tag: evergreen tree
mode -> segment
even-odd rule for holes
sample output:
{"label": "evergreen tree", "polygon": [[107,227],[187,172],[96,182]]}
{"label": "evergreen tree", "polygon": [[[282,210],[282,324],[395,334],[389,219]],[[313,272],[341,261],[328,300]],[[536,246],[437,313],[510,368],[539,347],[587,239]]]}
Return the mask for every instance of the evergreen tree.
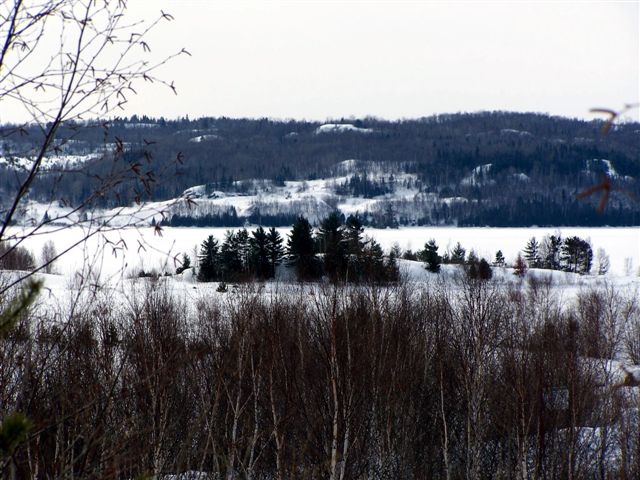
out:
{"label": "evergreen tree", "polygon": [[248,273],[250,269],[250,256],[251,248],[249,240],[250,238],[249,233],[246,228],[242,228],[237,231],[233,239],[235,249],[238,253],[241,265],[240,270],[243,273]]}
{"label": "evergreen tree", "polygon": [[319,252],[324,254],[323,263],[325,273],[334,281],[343,278],[345,269],[347,263],[346,254],[346,247],[344,239],[343,228],[338,214],[335,211],[322,221],[319,229],[318,240]]}
{"label": "evergreen tree", "polygon": [[540,248],[540,255],[542,259],[542,268],[554,270],[558,270],[561,268],[560,255],[560,250],[562,243],[561,235],[551,235],[545,237]]}
{"label": "evergreen tree", "polygon": [[379,243],[372,239],[365,242],[365,246],[363,249],[361,262],[362,268],[361,280],[378,283],[386,281],[386,272],[384,260],[384,253]]}
{"label": "evergreen tree", "polygon": [[176,274],[180,274],[191,267],[191,262],[190,258],[187,254],[183,254],[181,265],[176,268]]}
{"label": "evergreen tree", "polygon": [[394,282],[398,280],[399,276],[399,270],[397,260],[400,256],[401,251],[399,245],[395,244],[390,251],[387,257],[385,262],[386,280],[390,282]]}
{"label": "evergreen tree", "polygon": [[389,253],[389,257],[393,257],[395,259],[401,258],[402,254],[401,248],[397,242],[395,242],[392,246]]}
{"label": "evergreen tree", "polygon": [[218,274],[217,268],[218,264],[218,242],[211,234],[202,244],[200,249],[199,262],[198,280],[204,282],[209,282],[213,281],[217,278]]}
{"label": "evergreen tree", "polygon": [[584,274],[589,273],[591,269],[593,257],[593,254],[591,246],[588,242],[576,236],[566,238],[561,247],[561,261],[563,270],[570,272]]}
{"label": "evergreen tree", "polygon": [[236,239],[236,235],[232,230],[228,230],[225,235],[225,238],[220,249],[220,276],[226,281],[238,279],[240,277],[243,270],[243,266],[240,252],[238,248],[239,243]]}
{"label": "evergreen tree", "polygon": [[449,260],[451,264],[465,264],[465,259],[466,251],[461,245],[458,241],[450,255],[450,260]]}
{"label": "evergreen tree", "polygon": [[489,263],[486,259],[482,258],[478,261],[477,271],[477,275],[480,280],[488,280],[492,278],[492,269]]}
{"label": "evergreen tree", "polygon": [[250,271],[259,279],[271,278],[273,275],[273,271],[270,263],[267,234],[261,225],[256,230],[252,232],[252,236],[249,240],[250,250]]}
{"label": "evergreen tree", "polygon": [[473,279],[480,279],[479,265],[480,261],[477,255],[473,249],[469,253],[467,259],[465,263],[465,271],[468,278]]}
{"label": "evergreen tree", "polygon": [[430,239],[426,244],[420,255],[422,260],[426,264],[425,266],[427,270],[433,273],[439,273],[441,268],[441,263],[442,259],[438,254],[438,247],[436,243],[435,239]]}
{"label": "evergreen tree", "polygon": [[276,267],[280,264],[284,255],[283,239],[275,227],[271,227],[267,234],[267,251],[270,267],[271,277],[275,276]]}
{"label": "evergreen tree", "polygon": [[504,267],[505,265],[505,259],[503,254],[501,250],[498,250],[496,253],[494,262],[494,266],[500,267]]}
{"label": "evergreen tree", "polygon": [[350,215],[345,222],[344,236],[344,240],[346,248],[347,262],[346,280],[351,281],[358,281],[362,275],[363,269],[362,260],[363,262],[363,251],[365,244],[363,237],[364,228],[360,219],[356,216]]}
{"label": "evergreen tree", "polygon": [[527,271],[527,263],[519,251],[514,264],[514,269],[513,274],[521,278],[524,277]]}
{"label": "evergreen tree", "polygon": [[317,259],[315,255],[314,241],[312,234],[312,228],[307,219],[300,216],[293,225],[287,243],[287,256],[289,265],[295,267],[298,279],[303,280],[313,279],[318,276],[319,271]]}
{"label": "evergreen tree", "polygon": [[527,243],[524,250],[524,257],[528,264],[529,268],[538,268],[542,266],[539,249],[540,247],[535,237],[531,237]]}
{"label": "evergreen tree", "polygon": [[409,249],[405,250],[401,257],[405,260],[415,261],[418,260],[418,255],[415,254],[412,250]]}

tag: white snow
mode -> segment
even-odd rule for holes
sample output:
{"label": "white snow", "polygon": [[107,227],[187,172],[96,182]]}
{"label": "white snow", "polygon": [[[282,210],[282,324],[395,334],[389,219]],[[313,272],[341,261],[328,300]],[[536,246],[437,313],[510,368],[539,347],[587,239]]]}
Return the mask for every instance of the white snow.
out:
{"label": "white snow", "polygon": [[527,175],[523,173],[514,173],[511,177],[519,181],[526,182],[530,181],[530,177]]}
{"label": "white snow", "polygon": [[352,124],[339,124],[332,123],[326,124],[320,126],[315,130],[314,134],[333,133],[353,132],[364,133],[371,133],[374,131],[373,129],[357,127]]}
{"label": "white snow", "polygon": [[480,165],[473,169],[470,175],[462,179],[460,183],[463,185],[472,186],[478,185],[491,182],[491,181],[484,178],[489,174],[492,167],[491,163],[488,164]]}
{"label": "white snow", "polygon": [[339,175],[347,175],[359,172],[363,170],[364,164],[366,162],[356,159],[349,159],[338,163],[336,166],[336,170]]}
{"label": "white snow", "polygon": [[127,129],[134,129],[151,128],[155,128],[159,127],[159,124],[155,123],[145,123],[139,122],[141,123],[125,123],[124,122],[123,127]]}
{"label": "white snow", "polygon": [[[41,169],[46,170],[75,168],[80,166],[88,161],[99,157],[100,155],[93,153],[92,154],[82,155],[72,155],[68,154],[62,155],[56,155],[44,157],[41,163]],[[0,157],[0,164],[5,164],[16,170],[27,170],[31,168],[35,160],[33,157]]]}
{"label": "white snow", "polygon": [[602,159],[601,161],[607,166],[606,171],[607,175],[611,178],[614,178],[618,176],[618,174],[616,170],[615,170],[611,161],[606,159]]}
{"label": "white snow", "polygon": [[195,143],[199,143],[207,141],[215,140],[221,138],[217,135],[213,134],[204,134],[206,135],[202,135],[194,137],[189,139],[189,142]]}
{"label": "white snow", "polygon": [[600,164],[604,166],[604,173],[610,178],[618,178],[618,173],[614,167],[612,162],[607,159],[594,159],[586,161],[586,168],[585,170],[588,174],[592,172],[592,166],[595,165]]}
{"label": "white snow", "polygon": [[513,129],[503,129],[499,132],[501,132],[501,134],[512,134],[520,136],[526,136],[531,137],[533,136],[530,132],[521,130]]}

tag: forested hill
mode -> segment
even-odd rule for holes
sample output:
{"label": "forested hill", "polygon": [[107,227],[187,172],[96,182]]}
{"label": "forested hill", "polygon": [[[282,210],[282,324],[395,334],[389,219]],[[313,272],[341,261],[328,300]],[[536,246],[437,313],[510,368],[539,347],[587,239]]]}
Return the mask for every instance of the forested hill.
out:
{"label": "forested hill", "polygon": [[[53,174],[41,178],[34,187],[32,199],[47,200],[63,191],[65,203],[78,202],[92,190],[97,177],[104,178],[114,169],[113,162],[142,165],[156,173],[149,197],[155,201],[177,197],[190,187],[204,186],[200,196],[258,194],[257,178],[264,192],[272,193],[289,182],[328,179],[320,199],[328,209],[346,202],[346,198],[375,199],[358,211],[369,222],[379,224],[449,224],[511,226],[536,225],[640,225],[640,123],[620,123],[603,136],[602,121],[586,121],[526,113],[488,112],[484,113],[440,115],[416,120],[388,121],[373,118],[332,120],[325,123],[289,120],[209,118],[170,120],[141,117],[115,119],[99,124],[68,125],[60,132],[58,144],[52,148],[48,165]],[[41,136],[35,129],[16,130],[4,125],[0,150],[0,190],[6,198],[15,188]],[[606,173],[615,189],[601,215],[597,210],[599,193],[577,200],[578,193],[601,182]],[[100,200],[102,207],[133,202],[135,190],[122,186]],[[53,175],[55,169],[65,168],[65,175]]]}

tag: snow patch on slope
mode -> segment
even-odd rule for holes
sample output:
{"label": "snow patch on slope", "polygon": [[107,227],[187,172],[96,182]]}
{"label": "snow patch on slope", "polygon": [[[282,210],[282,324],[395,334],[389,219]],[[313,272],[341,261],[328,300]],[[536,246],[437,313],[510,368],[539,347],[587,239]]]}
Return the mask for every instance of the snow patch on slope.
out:
{"label": "snow patch on slope", "polygon": [[[85,155],[61,155],[51,156],[43,158],[40,169],[49,170],[60,168],[73,168],[81,166],[88,161],[100,157],[96,154],[89,154]],[[13,169],[18,170],[30,170],[36,158],[30,157],[4,157],[0,157],[0,164],[4,164]]]}
{"label": "snow patch on slope", "polygon": [[475,167],[472,171],[470,175],[462,179],[460,183],[466,186],[474,186],[482,184],[488,181],[484,179],[489,173],[492,167],[491,163]]}
{"label": "snow patch on slope", "polygon": [[189,142],[195,143],[199,143],[207,141],[216,140],[220,138],[218,135],[212,134],[204,134],[206,135],[202,135],[194,137],[189,139]]}
{"label": "snow patch on slope", "polygon": [[325,124],[318,127],[314,132],[315,134],[336,133],[352,132],[363,133],[372,133],[375,131],[373,129],[357,127],[352,124]]}
{"label": "snow patch on slope", "polygon": [[592,159],[586,161],[586,167],[585,171],[588,173],[592,173],[594,170],[599,171],[605,174],[610,178],[618,178],[619,176],[618,172],[614,167],[611,161],[607,159]]}
{"label": "snow patch on slope", "polygon": [[504,129],[500,130],[501,134],[510,135],[508,134],[524,137],[534,137],[532,136],[534,135],[527,131],[525,131],[514,129]]}

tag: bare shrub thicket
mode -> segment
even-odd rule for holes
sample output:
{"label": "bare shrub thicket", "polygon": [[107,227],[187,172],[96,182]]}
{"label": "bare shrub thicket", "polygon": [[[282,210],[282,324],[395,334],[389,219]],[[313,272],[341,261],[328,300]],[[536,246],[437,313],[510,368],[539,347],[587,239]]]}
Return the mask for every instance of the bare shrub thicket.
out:
{"label": "bare shrub thicket", "polygon": [[0,415],[20,410],[34,423],[28,438],[0,466],[3,477],[13,471],[17,478],[130,478],[190,471],[211,472],[211,478],[287,478],[374,479],[421,478],[637,478],[640,470],[636,389],[616,383],[610,355],[624,347],[628,325],[638,321],[633,301],[608,288],[582,294],[573,308],[562,308],[549,281],[536,281],[506,289],[485,281],[461,278],[456,286],[444,282],[422,290],[405,284],[384,288],[378,286],[320,287],[311,295],[307,287],[292,287],[268,296],[251,285],[218,297],[204,297],[192,304],[171,293],[162,280],[140,280],[128,303],[109,297],[106,292],[84,293],[74,309],[31,310],[0,345]]}

